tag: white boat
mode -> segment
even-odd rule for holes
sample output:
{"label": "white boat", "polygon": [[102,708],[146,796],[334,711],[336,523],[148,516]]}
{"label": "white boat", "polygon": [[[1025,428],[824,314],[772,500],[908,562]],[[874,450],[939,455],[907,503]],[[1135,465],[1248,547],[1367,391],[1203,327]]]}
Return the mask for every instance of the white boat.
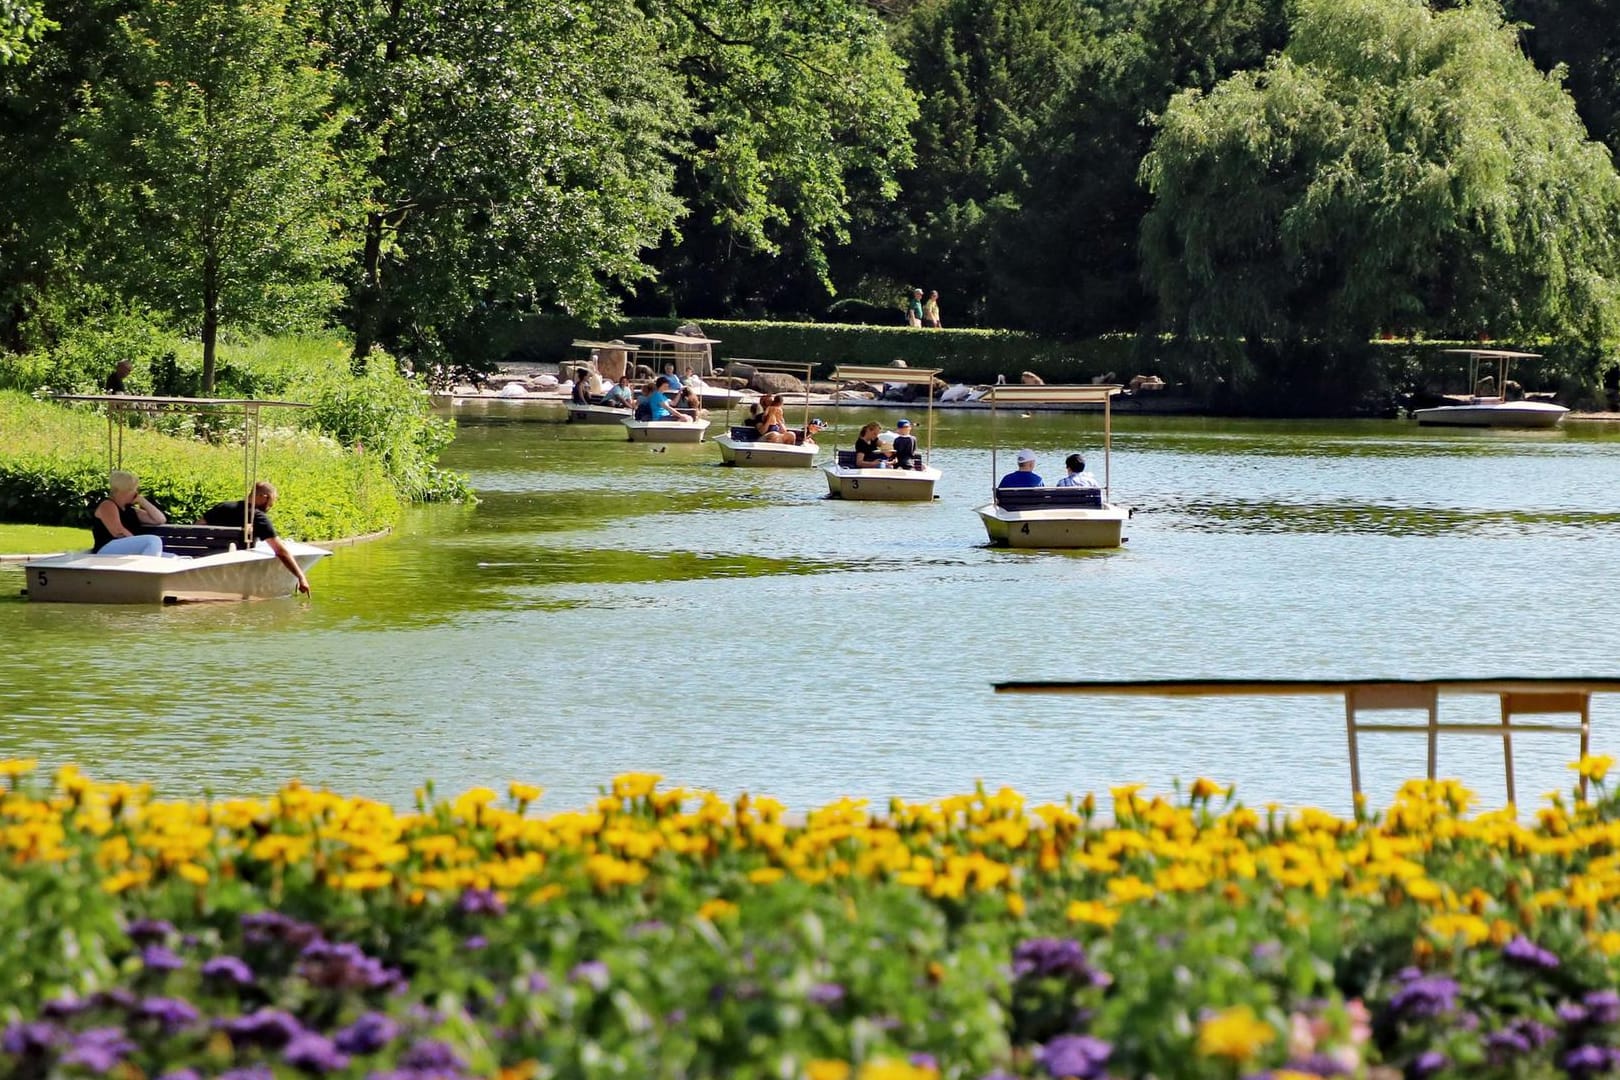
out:
{"label": "white boat", "polygon": [[641,443],[701,443],[711,423],[706,419],[683,421],[662,420],[650,421],[628,418],[621,421],[628,434],[629,441]]}
{"label": "white boat", "polygon": [[933,384],[942,369],[896,368],[881,366],[840,365],[830,375],[836,383],[850,382],[889,383],[927,387],[926,425],[928,443],[922,458],[923,468],[856,468],[853,450],[836,451],[834,460],[823,467],[831,497],[855,501],[932,501],[935,496],[935,487],[942,475],[941,470],[927,463],[932,451]]}
{"label": "white boat", "polygon": [[[293,594],[298,583],[266,543],[253,541],[252,508],[260,410],[267,407],[308,408],[304,403],[239,399],[201,399],[126,395],[58,395],[59,400],[103,403],[107,409],[109,428],[109,471],[121,466],[122,426],[128,412],[212,412],[241,410],[244,418],[244,521],[240,527],[166,524],[142,530],[163,536],[165,551],[179,556],[99,555],[86,551],[35,559],[23,564],[26,594],[30,601],[119,604],[148,604],[273,598]],[[283,539],[281,543],[303,571],[332,553],[325,548]]]}
{"label": "white boat", "polygon": [[[27,595],[30,601],[118,604],[160,604],[205,601],[234,601],[283,597],[292,594],[297,582],[263,541],[246,549],[228,541],[225,549],[212,554],[173,558],[136,555],[97,555],[86,552],[64,554],[31,561],[24,565]],[[316,562],[332,553],[325,548],[283,539],[282,544],[306,573]],[[241,541],[241,531],[233,527],[217,529]]]}
{"label": "white boat", "polygon": [[614,425],[633,418],[633,409],[594,404],[581,404],[571,401],[568,406],[568,422],[592,425]]}
{"label": "white boat", "polygon": [[[1468,356],[1470,397],[1455,403],[1413,410],[1412,414],[1420,426],[1443,426],[1533,429],[1547,429],[1556,426],[1570,410],[1548,401],[1519,399],[1510,401],[1505,395],[1509,368],[1513,360],[1539,358],[1540,354],[1488,349],[1451,349],[1444,352]],[[1495,361],[1496,371],[1493,382],[1488,370],[1490,361]]]}
{"label": "white boat", "polygon": [[809,400],[809,385],[815,365],[737,358],[760,372],[792,375],[800,380],[804,393],[804,420],[799,432],[800,441],[796,443],[780,443],[764,441],[754,427],[746,425],[730,425],[726,434],[720,436],[714,441],[720,449],[722,464],[741,467],[778,468],[810,468],[820,450],[810,429]]}
{"label": "white boat", "polygon": [[1020,548],[1118,548],[1125,542],[1123,531],[1131,510],[1110,501],[1111,400],[1123,387],[1116,385],[1037,386],[997,385],[986,394],[993,412],[998,404],[1029,405],[1060,403],[1100,403],[1104,405],[1104,482],[1101,488],[1062,487],[1008,488],[997,487],[999,476],[994,448],[991,459],[992,499],[977,509],[992,544]]}

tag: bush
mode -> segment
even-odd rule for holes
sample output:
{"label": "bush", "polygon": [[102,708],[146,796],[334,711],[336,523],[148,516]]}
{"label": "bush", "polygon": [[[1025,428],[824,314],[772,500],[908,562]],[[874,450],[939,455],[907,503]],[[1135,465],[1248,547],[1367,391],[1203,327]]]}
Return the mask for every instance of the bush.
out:
{"label": "bush", "polygon": [[[104,491],[107,483],[107,421],[99,412],[40,402],[14,391],[0,391],[0,520],[24,524],[88,526],[87,496]],[[275,513],[278,531],[305,540],[321,540],[370,533],[396,524],[403,509],[381,459],[347,450],[328,437],[294,428],[265,428],[257,478],[275,482],[280,492]],[[243,496],[242,451],[235,443],[214,444],[199,438],[177,438],[149,428],[130,428],[123,435],[124,464],[140,477],[143,489],[175,522],[195,521],[209,506]]]}

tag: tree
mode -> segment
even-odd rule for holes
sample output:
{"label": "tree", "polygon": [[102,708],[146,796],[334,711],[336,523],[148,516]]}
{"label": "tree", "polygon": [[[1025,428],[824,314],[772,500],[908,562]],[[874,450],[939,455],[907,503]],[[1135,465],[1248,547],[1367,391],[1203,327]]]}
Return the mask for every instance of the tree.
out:
{"label": "tree", "polygon": [[0,0],[0,66],[25,63],[29,60],[33,46],[49,30],[56,25],[45,18],[41,0]]}
{"label": "tree", "polygon": [[516,0],[341,0],[330,8],[326,21],[344,78],[344,99],[357,118],[349,138],[370,153],[370,202],[355,211],[363,244],[350,272],[349,320],[355,330],[357,367],[378,341],[431,362],[442,362],[455,342],[475,335],[490,320],[526,310],[559,309],[591,320],[612,309],[611,286],[646,276],[640,254],[674,224],[680,209],[672,194],[672,145],[688,114],[676,83],[659,61],[657,35],[629,0],[588,0],[567,6]]}
{"label": "tree", "polygon": [[1523,34],[1526,49],[1544,70],[1552,70],[1559,64],[1567,68],[1566,84],[1591,135],[1605,143],[1613,153],[1620,153],[1620,0],[1515,0],[1508,5],[1510,18],[1526,24]]}
{"label": "tree", "polygon": [[353,196],[352,174],[331,147],[344,117],[331,106],[332,77],[318,66],[320,51],[300,13],[276,0],[146,0],[119,21],[126,55],[123,80],[105,80],[87,89],[93,106],[78,127],[88,155],[79,175],[95,178],[86,199],[101,210],[107,226],[96,237],[102,275],[201,335],[204,391],[213,390],[217,339],[222,324],[276,333],[321,323],[342,294],[330,275],[349,247],[339,228],[339,208]]}
{"label": "tree", "polygon": [[1436,13],[1417,0],[1303,0],[1290,43],[1264,70],[1235,75],[1207,94],[1186,91],[1172,102],[1141,171],[1155,202],[1143,225],[1142,254],[1166,327],[1187,336],[1246,341],[1250,362],[1273,341],[1364,341],[1383,326],[1524,340],[1544,335],[1585,340],[1610,352],[1619,343],[1620,183],[1606,148],[1589,141],[1567,93],[1526,59],[1498,12],[1480,4]]}

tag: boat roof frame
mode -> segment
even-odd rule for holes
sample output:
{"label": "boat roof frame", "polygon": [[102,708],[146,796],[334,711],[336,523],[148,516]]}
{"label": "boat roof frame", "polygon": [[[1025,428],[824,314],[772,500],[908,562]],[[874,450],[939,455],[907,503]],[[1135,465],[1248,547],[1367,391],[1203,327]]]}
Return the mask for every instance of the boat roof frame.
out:
{"label": "boat roof frame", "polygon": [[[920,368],[841,364],[835,366],[830,375],[831,380],[838,384],[851,381],[893,383],[900,385],[924,385],[928,387],[925,422],[927,433],[925,448],[925,460],[932,459],[932,449],[934,398],[934,382],[944,369],[940,368]],[[835,403],[841,406],[842,402],[835,394]]]}
{"label": "boat roof frame", "polygon": [[1042,385],[1000,384],[991,387],[980,400],[990,400],[992,423],[991,485],[991,503],[999,506],[996,497],[998,489],[997,447],[999,440],[994,437],[998,403],[1017,404],[1102,404],[1104,421],[1104,463],[1103,502],[1111,502],[1111,453],[1112,399],[1124,389],[1121,384],[1095,384]]}
{"label": "boat roof frame", "polygon": [[715,339],[664,332],[647,332],[643,333],[625,334],[622,337],[650,341],[660,344],[680,345],[684,344],[713,346],[721,343],[721,339]]}
{"label": "boat roof frame", "polygon": [[[810,362],[788,361],[774,361],[740,357],[732,357],[727,361],[748,364],[756,370],[775,374],[802,375],[804,416],[803,430],[808,433],[810,418],[810,384],[816,364]],[[728,429],[731,409],[734,399],[728,397],[726,408]]]}
{"label": "boat roof frame", "polygon": [[123,434],[129,413],[175,413],[190,412],[200,414],[240,408],[245,420],[243,436],[243,534],[245,545],[251,547],[253,543],[253,489],[256,482],[260,439],[259,414],[265,408],[308,409],[312,403],[265,399],[237,398],[194,398],[156,395],[102,394],[56,394],[51,397],[58,401],[105,405],[108,419],[107,451],[108,473],[122,466]]}
{"label": "boat roof frame", "polygon": [[571,347],[595,350],[600,349],[610,349],[621,350],[633,353],[641,351],[642,346],[621,341],[617,342],[609,341],[598,341],[582,339],[574,339],[571,343]]}

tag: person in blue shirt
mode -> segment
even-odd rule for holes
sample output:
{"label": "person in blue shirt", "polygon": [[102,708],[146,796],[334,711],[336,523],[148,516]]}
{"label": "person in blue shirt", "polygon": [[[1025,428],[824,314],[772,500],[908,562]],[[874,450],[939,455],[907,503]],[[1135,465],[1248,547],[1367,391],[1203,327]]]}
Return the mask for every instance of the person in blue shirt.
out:
{"label": "person in blue shirt", "polygon": [[676,373],[674,361],[664,363],[664,373],[663,377],[668,383],[668,393],[679,396],[683,388],[683,383]]}
{"label": "person in blue shirt", "polygon": [[1009,488],[1031,488],[1044,486],[1044,482],[1040,476],[1034,472],[1036,456],[1032,449],[1020,449],[1016,455],[1017,469],[1001,478],[998,487]]}
{"label": "person in blue shirt", "polygon": [[668,395],[670,388],[669,377],[661,375],[657,378],[652,391],[643,398],[637,409],[637,418],[653,421],[688,421],[693,418],[671,407]]}

